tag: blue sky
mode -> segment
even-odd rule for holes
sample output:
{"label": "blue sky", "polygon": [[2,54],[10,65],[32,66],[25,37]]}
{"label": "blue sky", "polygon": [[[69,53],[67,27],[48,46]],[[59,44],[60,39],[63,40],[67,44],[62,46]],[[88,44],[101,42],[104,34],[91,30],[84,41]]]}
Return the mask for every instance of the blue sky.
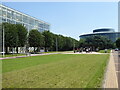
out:
{"label": "blue sky", "polygon": [[79,36],[80,34],[92,32],[93,29],[104,27],[110,27],[114,29],[116,30],[114,31],[118,31],[118,3],[116,2],[4,2],[3,4],[8,6],[9,7],[13,8],[22,12],[30,15],[47,22],[51,24],[51,29],[50,31],[57,34],[61,34],[65,36],[69,36],[78,40],[79,40]]}

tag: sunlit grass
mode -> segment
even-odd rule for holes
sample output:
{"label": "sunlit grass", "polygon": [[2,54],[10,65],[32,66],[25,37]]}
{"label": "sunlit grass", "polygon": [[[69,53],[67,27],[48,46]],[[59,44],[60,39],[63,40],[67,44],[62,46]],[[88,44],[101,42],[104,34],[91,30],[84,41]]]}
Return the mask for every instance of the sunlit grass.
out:
{"label": "sunlit grass", "polygon": [[[98,52],[102,53],[105,53],[105,50],[101,50]],[[110,53],[111,50],[109,49],[108,48],[107,53]]]}
{"label": "sunlit grass", "polygon": [[52,55],[38,56],[21,58],[11,59],[6,60],[2,60],[3,62],[3,88],[45,88],[96,88],[101,86],[101,83],[103,79],[104,74],[104,70],[106,65],[107,60],[109,59],[109,55],[108,54],[104,55],[72,55],[62,54],[58,54],[56,55]]}

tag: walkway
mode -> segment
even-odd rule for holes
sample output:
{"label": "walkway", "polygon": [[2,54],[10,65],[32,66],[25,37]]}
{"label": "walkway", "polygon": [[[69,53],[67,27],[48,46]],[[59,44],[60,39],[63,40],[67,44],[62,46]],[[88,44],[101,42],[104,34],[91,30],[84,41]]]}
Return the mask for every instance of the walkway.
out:
{"label": "walkway", "polygon": [[114,57],[115,64],[117,77],[118,77],[118,87],[120,90],[120,51],[114,51],[113,55]]}
{"label": "walkway", "polygon": [[8,57],[0,58],[0,60],[6,59],[19,58],[27,57],[32,56],[38,56],[45,55],[58,54],[107,54],[109,53],[104,53],[92,52],[87,53],[85,52],[80,53],[78,52],[74,53],[73,51],[70,51],[66,52],[60,52],[52,53],[48,53],[36,54],[27,55],[25,56],[26,55],[22,56],[18,56]]}
{"label": "walkway", "polygon": [[8,57],[0,58],[0,60],[6,59],[19,58],[27,57],[32,56],[36,56],[47,55],[56,54],[60,54],[58,53],[44,53],[40,54],[34,54],[23,56],[18,56]]}
{"label": "walkway", "polygon": [[115,63],[113,55],[113,53],[110,53],[110,60],[109,60],[106,72],[103,84],[103,88],[117,88],[114,90],[118,90],[118,81],[115,67]]}
{"label": "walkway", "polygon": [[93,52],[85,53],[87,52],[80,52],[82,53],[76,52],[77,53],[71,52],[63,52],[60,54],[108,54],[110,53],[105,53]]}

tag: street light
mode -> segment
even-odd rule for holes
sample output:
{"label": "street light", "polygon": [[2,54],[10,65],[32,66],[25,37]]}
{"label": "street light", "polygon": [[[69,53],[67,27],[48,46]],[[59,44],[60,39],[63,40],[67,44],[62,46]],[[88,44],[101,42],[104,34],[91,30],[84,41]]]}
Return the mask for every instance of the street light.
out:
{"label": "street light", "polygon": [[75,54],[75,41],[73,41],[73,50]]}
{"label": "street light", "polygon": [[4,37],[4,26],[2,25],[3,30],[2,35],[3,33],[2,37],[2,41],[3,49],[2,54],[3,52],[2,57],[4,57],[5,53],[4,41],[5,40]]}
{"label": "street light", "polygon": [[58,51],[58,47],[57,36],[56,39],[56,53]]}

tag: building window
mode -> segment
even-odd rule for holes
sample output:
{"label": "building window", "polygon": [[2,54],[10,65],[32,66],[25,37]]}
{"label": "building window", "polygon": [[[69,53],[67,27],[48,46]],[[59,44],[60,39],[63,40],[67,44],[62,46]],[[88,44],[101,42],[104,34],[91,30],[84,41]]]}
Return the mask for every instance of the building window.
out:
{"label": "building window", "polygon": [[35,20],[35,26],[39,27],[38,26],[38,22],[39,21]]}
{"label": "building window", "polygon": [[16,24],[17,23],[13,20],[12,19],[12,24]]}
{"label": "building window", "polygon": [[2,16],[5,17],[6,17],[6,10],[7,12],[6,8],[3,8],[2,6]]}
{"label": "building window", "polygon": [[23,21],[24,23],[28,23],[28,17],[23,15]]}
{"label": "building window", "polygon": [[7,18],[13,19],[12,18],[12,11],[8,10],[7,11]]}
{"label": "building window", "polygon": [[21,12],[5,7],[7,6],[1,5],[0,8],[0,22],[6,22],[14,24],[23,24],[21,25],[25,24],[24,25],[28,30],[35,29],[40,30],[38,31],[43,32],[45,30],[49,29],[49,25],[44,22],[45,21],[40,21],[36,19],[33,17],[29,16],[25,14],[22,14]]}
{"label": "building window", "polygon": [[12,13],[12,19],[16,20],[14,19],[16,19],[16,14],[13,10]]}
{"label": "building window", "polygon": [[8,19],[7,20],[8,23],[12,23],[12,20]]}
{"label": "building window", "polygon": [[6,22],[6,18],[2,18],[2,22]]}
{"label": "building window", "polygon": [[2,17],[0,17],[0,25],[2,22]]}
{"label": "building window", "polygon": [[29,24],[32,25],[34,25],[34,19],[30,18],[29,20]]}
{"label": "building window", "polygon": [[45,26],[41,23],[39,23],[39,27],[42,28]]}
{"label": "building window", "polygon": [[16,21],[22,21],[22,15],[18,13],[16,13]]}
{"label": "building window", "polygon": [[16,22],[16,24],[23,24],[20,22]]}
{"label": "building window", "polygon": [[2,10],[0,6],[0,16],[2,16]]}

